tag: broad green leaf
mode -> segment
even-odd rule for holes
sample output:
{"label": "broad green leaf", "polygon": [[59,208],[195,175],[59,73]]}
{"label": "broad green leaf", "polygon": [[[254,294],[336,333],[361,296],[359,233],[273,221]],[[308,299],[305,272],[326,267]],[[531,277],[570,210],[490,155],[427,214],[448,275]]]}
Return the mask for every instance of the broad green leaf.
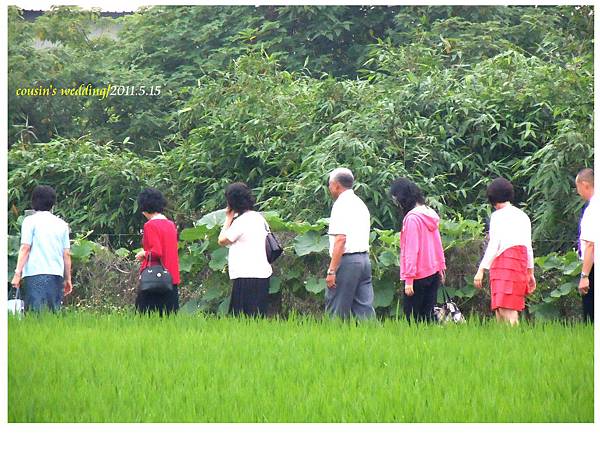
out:
{"label": "broad green leaf", "polygon": [[399,253],[388,250],[386,250],[380,254],[379,258],[379,262],[382,266],[387,267],[394,266],[399,267]]}
{"label": "broad green leaf", "polygon": [[124,248],[120,248],[115,251],[115,253],[116,255],[122,258],[127,258],[131,253],[128,249]]}
{"label": "broad green leaf", "polygon": [[378,307],[387,307],[391,305],[393,301],[396,294],[396,287],[394,282],[388,279],[382,280],[374,280],[373,283],[374,295],[374,299],[373,306],[377,308]]}
{"label": "broad green leaf", "polygon": [[529,307],[529,311],[533,314],[536,319],[541,321],[548,320],[554,320],[559,318],[560,312],[558,308],[555,304],[549,303],[539,303]]}
{"label": "broad green leaf", "polygon": [[321,253],[329,248],[329,240],[327,235],[322,235],[316,231],[308,231],[307,233],[296,237],[294,240],[294,248],[297,256],[304,256],[313,253]]}
{"label": "broad green leaf", "polygon": [[194,262],[194,258],[189,254],[185,254],[179,257],[179,269],[181,272],[185,272],[187,273],[191,271]]}
{"label": "broad green leaf", "polygon": [[465,298],[472,298],[477,292],[476,287],[475,289],[474,285],[467,285],[462,288],[462,297]]}
{"label": "broad green leaf", "polygon": [[220,298],[224,298],[226,295],[226,291],[227,287],[220,284],[216,284],[209,287],[204,293],[201,300],[206,302],[214,300]]}
{"label": "broad green leaf", "polygon": [[271,211],[263,213],[263,215],[268,224],[270,229],[272,232],[283,231],[288,231],[290,223],[285,221],[281,218],[277,212]]}
{"label": "broad green leaf", "polygon": [[309,277],[305,282],[304,286],[307,292],[314,294],[319,294],[325,291],[326,287],[326,282],[324,278]]}
{"label": "broad green leaf", "polygon": [[227,264],[228,252],[228,248],[224,247],[219,247],[211,253],[211,257],[209,263],[209,268],[215,271],[220,271],[224,269]]}
{"label": "broad green leaf", "polygon": [[207,231],[206,225],[202,226],[198,226],[191,228],[187,228],[181,231],[180,236],[180,241],[193,241],[203,239],[205,238]]}
{"label": "broad green leaf", "polygon": [[98,245],[91,241],[86,240],[82,240],[74,243],[71,247],[70,252],[73,259],[78,260],[87,260],[93,254]]}
{"label": "broad green leaf", "polygon": [[199,311],[199,308],[201,304],[201,300],[191,300],[182,305],[182,306],[179,311],[184,313],[193,314]]}
{"label": "broad green leaf", "polygon": [[227,297],[220,302],[217,312],[217,314],[223,316],[228,314],[229,313],[230,301],[230,297]]}
{"label": "broad green leaf", "polygon": [[225,211],[223,208],[222,210],[218,210],[205,215],[194,224],[197,226],[205,225],[208,230],[218,227],[222,226],[225,220]]}
{"label": "broad green leaf", "polygon": [[578,260],[579,261],[574,261],[565,266],[563,270],[563,275],[574,276],[581,272],[582,262]]}
{"label": "broad green leaf", "polygon": [[281,278],[277,276],[273,276],[270,278],[269,293],[270,294],[274,294],[280,292],[281,288],[282,282]]}

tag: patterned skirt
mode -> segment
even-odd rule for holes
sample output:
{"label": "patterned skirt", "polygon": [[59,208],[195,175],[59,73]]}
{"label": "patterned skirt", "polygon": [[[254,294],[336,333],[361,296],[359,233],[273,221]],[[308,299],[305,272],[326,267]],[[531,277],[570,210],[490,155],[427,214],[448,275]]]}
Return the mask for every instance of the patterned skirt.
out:
{"label": "patterned skirt", "polygon": [[494,259],[489,271],[491,294],[492,298],[491,303],[491,310],[502,308],[521,311],[525,308],[525,297],[528,293],[527,247],[523,246],[515,246],[507,249]]}

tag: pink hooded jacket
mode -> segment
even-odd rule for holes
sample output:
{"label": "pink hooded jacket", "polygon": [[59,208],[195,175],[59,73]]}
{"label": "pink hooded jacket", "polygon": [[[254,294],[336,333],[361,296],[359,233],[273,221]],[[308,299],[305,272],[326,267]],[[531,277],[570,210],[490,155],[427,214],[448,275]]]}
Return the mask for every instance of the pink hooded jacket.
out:
{"label": "pink hooded jacket", "polygon": [[440,219],[436,212],[429,207],[420,205],[408,212],[404,218],[400,241],[400,278],[410,285],[414,279],[421,279],[429,276],[446,268],[444,255],[439,228]]}

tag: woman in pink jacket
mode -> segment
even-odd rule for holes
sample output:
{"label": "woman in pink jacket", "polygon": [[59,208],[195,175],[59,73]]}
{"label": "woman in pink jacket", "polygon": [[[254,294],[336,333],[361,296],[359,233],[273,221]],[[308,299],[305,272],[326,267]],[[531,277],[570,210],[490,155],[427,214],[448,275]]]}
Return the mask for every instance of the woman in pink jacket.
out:
{"label": "woman in pink jacket", "polygon": [[425,199],[419,187],[411,181],[405,178],[398,178],[392,185],[390,191],[394,202],[404,216],[400,236],[400,277],[405,283],[404,311],[408,322],[413,318],[417,321],[433,321],[433,309],[437,300],[437,294],[440,283],[444,283],[446,264],[439,229],[440,218],[434,210],[425,205]]}

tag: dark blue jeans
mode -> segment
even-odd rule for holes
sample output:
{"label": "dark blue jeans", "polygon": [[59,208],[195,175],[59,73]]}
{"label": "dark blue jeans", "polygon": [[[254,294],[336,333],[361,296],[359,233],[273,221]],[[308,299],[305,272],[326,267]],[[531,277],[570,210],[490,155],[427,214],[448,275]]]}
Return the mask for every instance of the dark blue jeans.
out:
{"label": "dark blue jeans", "polygon": [[60,310],[61,304],[64,294],[64,279],[62,276],[41,274],[41,275],[28,276],[23,278],[24,292],[23,298],[25,302],[26,309],[31,311],[38,312],[44,309],[48,309],[54,312]]}

